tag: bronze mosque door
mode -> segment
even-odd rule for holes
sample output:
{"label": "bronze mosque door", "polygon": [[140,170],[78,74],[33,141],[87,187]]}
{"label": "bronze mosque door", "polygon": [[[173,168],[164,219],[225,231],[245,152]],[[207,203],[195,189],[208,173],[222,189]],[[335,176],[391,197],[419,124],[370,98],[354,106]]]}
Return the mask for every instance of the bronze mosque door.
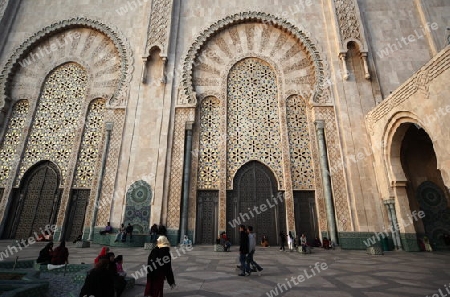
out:
{"label": "bronze mosque door", "polygon": [[13,195],[13,201],[10,210],[10,217],[7,229],[10,238],[29,238],[34,232],[38,233],[49,224],[51,225],[56,223],[57,215],[59,207],[61,192],[63,191],[59,188],[60,180],[60,174],[57,166],[49,161],[44,161],[35,165],[26,172],[23,177],[19,188],[14,190]]}
{"label": "bronze mosque door", "polygon": [[239,244],[239,224],[252,225],[257,236],[257,242],[260,242],[262,236],[267,235],[270,245],[276,245],[279,241],[278,235],[281,230],[285,230],[285,213],[284,196],[282,192],[279,192],[276,180],[272,172],[268,167],[257,161],[251,161],[241,167],[237,172],[233,180],[233,190],[227,192],[227,233],[231,238],[233,244]]}

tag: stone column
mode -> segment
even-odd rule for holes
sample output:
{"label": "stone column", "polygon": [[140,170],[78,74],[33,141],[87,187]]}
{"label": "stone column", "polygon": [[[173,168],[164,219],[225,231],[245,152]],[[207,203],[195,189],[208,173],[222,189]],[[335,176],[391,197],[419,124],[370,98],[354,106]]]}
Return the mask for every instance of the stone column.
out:
{"label": "stone column", "polygon": [[95,227],[98,210],[98,206],[101,194],[102,189],[102,185],[106,164],[107,156],[109,148],[110,142],[111,132],[113,128],[113,123],[108,121],[105,125],[106,130],[106,134],[101,163],[99,174],[99,179],[96,191],[96,195],[95,197],[93,213],[91,223],[88,241],[92,241],[94,233],[94,227]]}
{"label": "stone column", "polygon": [[342,71],[344,80],[348,80],[349,78],[349,73],[346,62],[346,54],[347,53],[343,52],[339,54],[339,57],[341,61],[342,65]]}
{"label": "stone column", "polygon": [[322,180],[323,184],[325,201],[327,214],[327,219],[331,242],[337,243],[336,236],[336,223],[333,205],[332,198],[332,192],[330,179],[329,172],[327,155],[325,142],[324,129],[325,122],[322,120],[315,121],[317,137],[319,152],[319,156],[322,175]]}
{"label": "stone column", "polygon": [[365,76],[366,77],[364,78],[369,80],[371,78],[369,70],[367,56],[368,58],[368,53],[366,52],[361,52],[361,56],[363,63]]}
{"label": "stone column", "polygon": [[385,206],[386,205],[388,212],[389,219],[391,224],[393,239],[395,247],[398,250],[402,250],[402,245],[401,243],[399,231],[397,217],[395,211],[395,201],[394,199],[391,199],[384,201]]}
{"label": "stone column", "polygon": [[192,138],[192,132],[193,122],[186,122],[186,144],[184,154],[183,183],[183,191],[182,206],[181,221],[180,232],[181,232],[180,236],[180,240],[186,235],[188,234],[188,215],[189,193],[190,172],[191,164]]}

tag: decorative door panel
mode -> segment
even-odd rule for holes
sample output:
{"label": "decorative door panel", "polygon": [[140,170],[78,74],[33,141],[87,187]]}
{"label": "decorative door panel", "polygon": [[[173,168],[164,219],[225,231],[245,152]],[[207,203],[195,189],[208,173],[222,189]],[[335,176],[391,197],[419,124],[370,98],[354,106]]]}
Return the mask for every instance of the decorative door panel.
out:
{"label": "decorative door panel", "polygon": [[196,242],[202,244],[214,244],[217,236],[217,213],[218,191],[198,191],[197,204],[197,231]]}
{"label": "decorative door panel", "polygon": [[69,211],[69,216],[68,220],[66,224],[66,230],[65,241],[72,241],[78,237],[78,235],[83,233],[84,222],[86,214],[86,208],[89,200],[90,194],[90,189],[77,189],[72,191],[72,197],[70,206]]}
{"label": "decorative door panel", "polygon": [[228,192],[227,199],[227,232],[231,237],[236,245],[239,243],[239,224],[252,225],[255,233],[256,233],[258,242],[263,235],[267,236],[271,244],[278,244],[278,233],[285,228],[285,209],[284,200],[277,198],[283,195],[277,193],[277,184],[272,172],[264,165],[255,161],[246,164],[239,169],[234,179],[234,190]]}
{"label": "decorative door panel", "polygon": [[46,225],[54,223],[59,205],[60,192],[58,187],[59,185],[59,175],[56,166],[50,162],[47,161],[29,170],[30,174],[28,176],[24,176],[24,180],[21,184],[20,189],[18,208],[15,214],[13,229],[15,229],[14,238],[27,238],[34,232],[40,232],[40,228],[44,229]]}
{"label": "decorative door panel", "polygon": [[444,234],[450,234],[450,209],[448,206],[447,198],[441,188],[431,181],[426,181],[419,186],[416,193],[421,210],[425,212],[425,216],[422,220],[426,234],[432,243],[439,245],[443,245],[443,241],[442,238]]}
{"label": "decorative door panel", "polygon": [[313,191],[294,191],[294,204],[295,224],[297,235],[304,233],[307,237],[308,241],[313,241],[316,236],[318,236],[318,228],[315,201],[315,196]]}

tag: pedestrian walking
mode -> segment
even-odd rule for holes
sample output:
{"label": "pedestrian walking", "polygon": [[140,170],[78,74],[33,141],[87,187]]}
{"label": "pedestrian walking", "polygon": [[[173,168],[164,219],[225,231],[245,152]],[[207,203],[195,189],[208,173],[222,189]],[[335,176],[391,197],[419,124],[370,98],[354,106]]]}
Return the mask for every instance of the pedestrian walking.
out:
{"label": "pedestrian walking", "polygon": [[[249,267],[254,267],[254,273],[255,272],[257,271],[261,276],[261,271],[264,269],[255,261],[254,260],[254,256],[256,245],[256,236],[253,232],[253,228],[252,226],[248,226],[247,228],[248,232],[249,248],[249,252],[247,256],[247,261],[249,269],[251,268]],[[252,268],[249,272],[250,275],[250,273],[253,269]]]}
{"label": "pedestrian walking", "polygon": [[292,234],[290,230],[287,237],[289,251],[292,252],[293,250],[293,241],[294,239]]}
{"label": "pedestrian walking", "polygon": [[171,264],[170,242],[168,240],[166,236],[160,235],[157,240],[157,245],[151,252],[148,258],[147,275],[147,281],[145,289],[144,296],[149,296],[156,297],[163,296],[164,281],[166,280],[172,289],[176,287],[175,282],[174,276]]}
{"label": "pedestrian walking", "polygon": [[286,235],[284,231],[280,231],[280,251],[285,251],[286,237]]}
{"label": "pedestrian walking", "polygon": [[246,258],[249,251],[249,244],[248,235],[245,230],[245,225],[240,225],[240,242],[239,253],[239,257],[241,272],[238,276],[245,276],[251,274],[249,273],[245,273],[250,270],[247,267]]}

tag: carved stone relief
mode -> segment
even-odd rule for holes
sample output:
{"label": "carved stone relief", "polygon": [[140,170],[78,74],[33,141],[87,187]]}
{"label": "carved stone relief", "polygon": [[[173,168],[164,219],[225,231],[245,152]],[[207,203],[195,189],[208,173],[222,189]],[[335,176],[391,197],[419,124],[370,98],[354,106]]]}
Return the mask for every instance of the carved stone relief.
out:
{"label": "carved stone relief", "polygon": [[270,59],[274,65],[279,65],[280,79],[282,79],[286,89],[292,90],[315,103],[322,103],[329,102],[328,93],[323,91],[328,87],[323,83],[327,73],[327,64],[319,55],[318,45],[313,43],[307,35],[285,20],[264,13],[252,12],[245,12],[228,17],[213,24],[199,36],[189,50],[184,62],[181,91],[178,104],[197,104],[197,95],[206,94],[219,87],[223,89],[225,84],[229,69],[239,60],[248,57],[259,57],[264,60]]}
{"label": "carved stone relief", "polygon": [[357,11],[355,5],[354,0],[335,0],[335,4],[338,23],[342,40],[344,42],[349,39],[353,38],[361,41],[361,36],[359,18],[357,15]]}
{"label": "carved stone relief", "polygon": [[127,100],[129,85],[133,70],[132,52],[126,38],[120,34],[118,30],[113,28],[98,21],[84,18],[74,18],[55,23],[42,29],[24,41],[7,61],[0,77],[0,107],[4,106],[6,100],[14,100],[26,98],[30,99],[38,97],[45,74],[66,61],[73,61],[79,63],[92,75],[89,79],[88,94],[87,99],[94,99],[99,96],[108,99],[109,106],[124,107]]}
{"label": "carved stone relief", "polygon": [[167,56],[167,52],[171,20],[173,0],[153,0],[148,32],[148,35],[146,47],[146,51],[148,54],[150,50],[153,46],[157,46],[160,48],[162,56]]}

